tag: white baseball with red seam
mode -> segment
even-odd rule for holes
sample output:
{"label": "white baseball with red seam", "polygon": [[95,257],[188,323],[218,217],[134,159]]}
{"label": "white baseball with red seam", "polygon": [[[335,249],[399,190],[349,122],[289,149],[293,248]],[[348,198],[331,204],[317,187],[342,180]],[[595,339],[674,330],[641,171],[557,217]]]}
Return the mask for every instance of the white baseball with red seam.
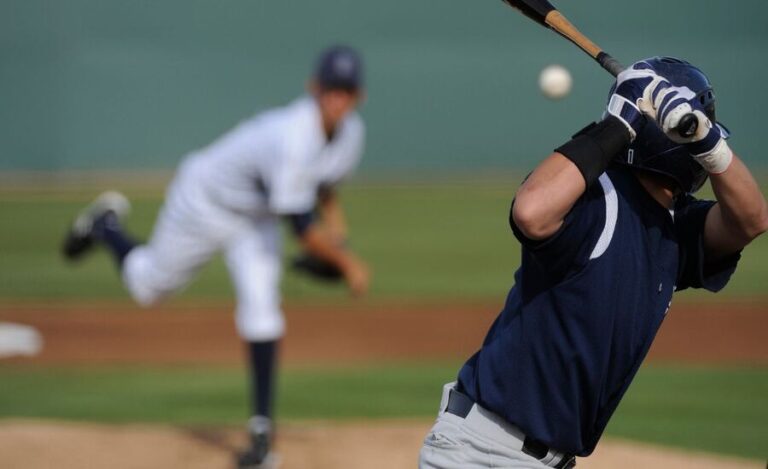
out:
{"label": "white baseball with red seam", "polygon": [[547,97],[551,99],[562,99],[570,93],[573,82],[570,72],[564,67],[560,65],[555,64],[545,67],[541,72],[539,78],[539,85],[542,93]]}

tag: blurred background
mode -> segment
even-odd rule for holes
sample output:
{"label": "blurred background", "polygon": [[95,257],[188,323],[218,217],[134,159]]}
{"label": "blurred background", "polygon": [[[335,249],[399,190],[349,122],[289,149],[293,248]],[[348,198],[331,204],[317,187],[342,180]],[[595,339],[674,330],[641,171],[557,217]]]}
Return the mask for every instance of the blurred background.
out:
{"label": "blurred background", "polygon": [[[317,285],[288,271],[282,284],[289,324],[279,399],[286,467],[370,467],[316,452],[327,445],[328,427],[385,455],[408,450],[382,467],[410,467],[438,404],[441,387],[476,348],[502,304],[519,260],[519,247],[506,226],[509,203],[520,180],[545,155],[600,114],[613,79],[574,46],[497,1],[421,0],[361,1],[211,0],[0,0],[0,323],[30,325],[43,343],[36,355],[0,358],[0,453],[14,455],[13,467],[50,467],[50,457],[65,458],[67,451],[51,455],[64,437],[129,445],[162,437],[174,440],[152,458],[130,467],[176,467],[192,453],[208,467],[226,467],[219,459],[237,440],[246,411],[244,366],[231,318],[233,296],[223,263],[218,259],[184,292],[164,305],[145,312],[130,304],[105,252],[73,269],[57,252],[66,226],[78,209],[105,188],[122,189],[135,203],[128,227],[147,237],[177,161],[256,112],[286,103],[302,93],[317,53],[327,45],[344,42],[360,49],[366,61],[368,98],[361,111],[368,128],[368,146],[359,173],[341,193],[351,222],[351,245],[369,260],[376,276],[370,297],[352,303],[341,288]],[[608,429],[610,437],[719,454],[705,457],[708,467],[764,467],[768,437],[768,243],[764,236],[747,249],[731,285],[719,296],[688,291],[678,296],[650,357]],[[762,148],[768,44],[768,4],[756,0],[614,1],[584,0],[557,4],[576,26],[626,64],[656,54],[686,58],[707,72],[718,96],[718,118],[733,131],[732,146],[768,189],[768,157]],[[539,72],[549,64],[562,64],[573,76],[573,90],[563,100],[547,100],[538,89]],[[73,460],[71,467],[98,467],[99,449],[86,446],[90,461]],[[655,467],[680,467],[669,458]],[[633,457],[649,453],[630,445]],[[42,452],[40,441],[55,442]],[[289,241],[286,257],[297,250]]]}
{"label": "blurred background", "polygon": [[[565,41],[496,1],[378,1],[332,0],[322,2],[229,0],[223,6],[206,0],[177,1],[3,0],[1,20],[3,100],[0,135],[3,170],[171,169],[182,154],[205,144],[239,120],[260,109],[284,103],[301,91],[317,52],[326,45],[342,41],[359,47],[367,58],[370,98],[364,110],[370,129],[370,141],[363,169],[368,176],[388,172],[526,170],[564,137],[600,115],[611,81],[609,76]],[[719,116],[735,131],[736,146],[753,165],[766,162],[754,137],[761,129],[760,111],[768,98],[761,91],[765,74],[765,5],[760,1],[744,0],[737,9],[726,1],[626,2],[589,1],[560,5],[569,18],[599,44],[625,63],[656,55],[680,56],[704,68],[717,88]],[[536,90],[537,73],[549,63],[560,63],[573,72],[576,86],[567,102],[547,102]]]}

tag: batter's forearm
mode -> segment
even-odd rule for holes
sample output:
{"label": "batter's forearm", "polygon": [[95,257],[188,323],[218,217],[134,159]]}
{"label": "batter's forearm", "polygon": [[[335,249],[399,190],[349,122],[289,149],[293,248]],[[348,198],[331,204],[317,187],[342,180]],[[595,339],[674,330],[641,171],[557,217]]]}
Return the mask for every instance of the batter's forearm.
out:
{"label": "batter's forearm", "polygon": [[710,175],[713,190],[718,203],[712,210],[708,217],[705,232],[705,239],[708,247],[712,252],[725,254],[739,250],[768,229],[768,205],[756,181],[748,169],[740,159],[734,155],[733,160],[727,170],[719,174]]}

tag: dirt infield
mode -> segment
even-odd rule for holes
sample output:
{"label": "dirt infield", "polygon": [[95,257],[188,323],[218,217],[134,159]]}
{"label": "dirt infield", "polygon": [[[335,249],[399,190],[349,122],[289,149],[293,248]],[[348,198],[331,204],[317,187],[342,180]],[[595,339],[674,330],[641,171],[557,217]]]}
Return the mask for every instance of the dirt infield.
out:
{"label": "dirt infield", "polygon": [[[242,349],[234,328],[231,305],[200,306],[174,305],[145,311],[126,304],[85,305],[0,305],[0,321],[18,322],[36,327],[42,334],[45,343],[42,353],[35,358],[22,360],[27,363],[65,364],[128,363],[144,364],[191,363],[238,363],[242,358]],[[499,309],[499,304],[420,305],[351,303],[342,307],[319,306],[315,307],[287,306],[288,332],[283,348],[284,360],[288,363],[332,362],[336,364],[390,360],[463,358],[475,351]],[[768,303],[681,303],[673,306],[650,353],[649,360],[709,363],[768,363]]]}
{"label": "dirt infield", "polygon": [[[119,426],[31,421],[0,421],[0,451],[3,467],[22,467],[26,469],[65,469],[88,468],[133,469],[176,468],[193,469],[232,469],[234,450],[244,444],[242,432],[233,429],[203,430],[140,425]],[[429,427],[426,422],[331,423],[315,422],[282,426],[277,449],[282,457],[281,469],[403,469],[415,467],[421,442]],[[580,469],[632,469],[661,468],[696,469],[763,469],[761,462],[694,453],[608,439],[601,444],[593,456],[578,463]]]}
{"label": "dirt infield", "polygon": [[[80,364],[230,364],[242,361],[242,351],[231,317],[231,305],[173,305],[144,312],[132,306],[113,304],[67,305],[0,305],[0,320],[35,326],[45,339],[42,353],[36,357],[10,360],[19,364],[75,365]],[[423,305],[358,303],[343,307],[287,307],[289,330],[283,349],[284,361],[293,364],[330,363],[336,364],[394,360],[463,358],[475,350],[497,313],[499,304]],[[147,425],[118,426],[40,421],[0,420],[0,467],[47,468],[97,468],[127,469],[154,468],[217,469],[231,468],[234,449],[245,444],[242,429],[194,429]],[[328,423],[286,423],[279,431],[278,448],[283,457],[282,469],[415,468],[419,446],[430,422],[399,422]],[[765,339],[768,321],[768,304],[689,304],[674,305],[651,352],[650,360],[661,361],[721,363],[726,362],[768,364],[768,343]],[[579,469],[636,468],[734,469],[763,468],[766,463],[690,453],[613,440],[602,442],[596,454],[578,465]]]}

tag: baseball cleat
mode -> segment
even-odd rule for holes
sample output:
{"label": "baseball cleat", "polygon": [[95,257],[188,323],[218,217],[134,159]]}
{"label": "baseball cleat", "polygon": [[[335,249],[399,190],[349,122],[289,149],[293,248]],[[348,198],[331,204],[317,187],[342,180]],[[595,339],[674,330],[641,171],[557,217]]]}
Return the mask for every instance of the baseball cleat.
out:
{"label": "baseball cleat", "polygon": [[63,254],[67,259],[74,260],[79,258],[92,248],[95,240],[94,233],[94,228],[106,215],[113,214],[119,220],[126,216],[130,210],[130,203],[124,195],[115,191],[108,191],[101,194],[78,214],[67,233],[62,249]]}
{"label": "baseball cleat", "polygon": [[237,463],[239,469],[275,469],[278,465],[277,456],[271,451],[272,435],[272,420],[263,416],[253,416],[248,423],[248,427],[251,443],[250,448],[239,454]]}

